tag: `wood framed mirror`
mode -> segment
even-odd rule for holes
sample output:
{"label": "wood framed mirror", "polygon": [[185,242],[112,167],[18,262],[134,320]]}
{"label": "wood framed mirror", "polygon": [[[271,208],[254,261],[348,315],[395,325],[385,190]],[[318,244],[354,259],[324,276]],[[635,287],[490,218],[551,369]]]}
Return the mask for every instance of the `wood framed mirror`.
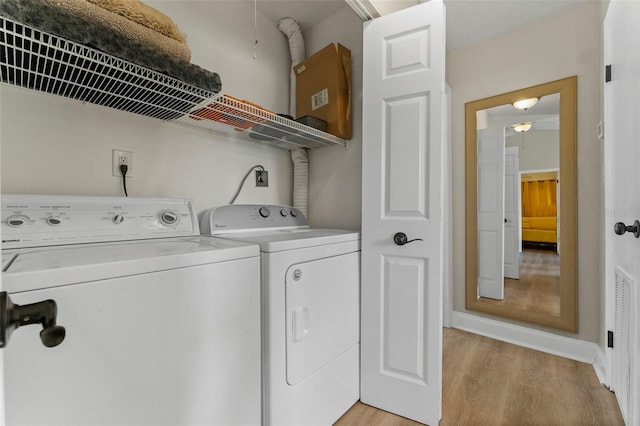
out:
{"label": "wood framed mirror", "polygon": [[[473,311],[573,332],[578,328],[577,283],[577,76],[566,78],[466,103],[465,107],[466,233],[466,308]],[[537,105],[518,110],[513,104],[524,99],[537,99]],[[520,133],[515,131],[515,125],[530,123],[530,129]],[[520,270],[512,278],[514,263]],[[547,200],[530,204],[528,200]],[[521,165],[514,164],[515,158]]]}

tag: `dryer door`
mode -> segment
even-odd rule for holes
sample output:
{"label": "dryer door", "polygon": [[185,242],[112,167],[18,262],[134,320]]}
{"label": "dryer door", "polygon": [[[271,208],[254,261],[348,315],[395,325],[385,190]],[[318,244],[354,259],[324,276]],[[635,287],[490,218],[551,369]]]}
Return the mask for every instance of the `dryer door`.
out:
{"label": "dryer door", "polygon": [[286,376],[288,385],[295,385],[326,365],[359,342],[359,252],[346,254],[293,265],[286,272],[286,315],[287,323],[286,360]]}

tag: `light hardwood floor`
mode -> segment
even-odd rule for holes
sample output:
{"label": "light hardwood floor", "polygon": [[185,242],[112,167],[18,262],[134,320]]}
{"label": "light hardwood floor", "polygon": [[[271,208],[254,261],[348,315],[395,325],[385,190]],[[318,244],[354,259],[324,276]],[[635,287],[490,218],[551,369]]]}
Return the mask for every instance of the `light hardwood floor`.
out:
{"label": "light hardwood floor", "polygon": [[485,303],[510,306],[519,309],[551,315],[559,316],[560,312],[560,256],[554,251],[535,249],[524,249],[520,255],[520,279],[505,279],[504,300],[497,300],[482,298]]}
{"label": "light hardwood floor", "polygon": [[[440,425],[471,425],[475,426],[492,425],[564,425],[568,426],[597,425],[620,425],[624,424],[614,395],[600,384],[590,365],[453,329],[444,329],[443,384],[443,414]],[[337,421],[336,426],[356,425],[411,426],[421,424],[358,402]]]}

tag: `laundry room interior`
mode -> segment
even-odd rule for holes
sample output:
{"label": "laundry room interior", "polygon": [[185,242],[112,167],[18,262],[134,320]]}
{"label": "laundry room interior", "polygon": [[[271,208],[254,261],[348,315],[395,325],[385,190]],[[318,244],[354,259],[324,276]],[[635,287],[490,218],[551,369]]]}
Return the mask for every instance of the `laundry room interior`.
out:
{"label": "laundry room interior", "polygon": [[[477,41],[458,26],[457,45],[449,45],[447,28],[446,62],[442,64],[447,90],[443,95],[442,129],[441,198],[442,227],[440,264],[443,325],[586,363],[598,375],[597,384],[611,381],[606,376],[606,331],[604,247],[604,149],[596,130],[604,115],[603,23],[609,2],[605,0],[556,1],[557,7],[494,34],[479,36]],[[575,183],[576,273],[572,326],[550,327],[542,321],[522,321],[513,316],[488,313],[469,307],[467,234],[465,130],[465,105],[471,101],[577,76],[575,126],[577,130]],[[126,187],[127,197],[189,199],[201,224],[210,208],[232,204],[294,206],[294,166],[290,147],[252,140],[234,130],[229,133],[194,127],[25,88],[5,81],[0,86],[0,186],[2,194],[34,194],[63,196],[124,197],[123,177],[114,172],[114,150],[130,153]],[[350,50],[350,103],[351,137],[308,150],[307,205],[295,207],[305,213],[310,228],[362,232],[368,205],[364,176],[384,175],[385,170],[363,166],[363,147],[370,143],[363,135],[363,95],[364,63],[363,19],[355,10],[363,3],[383,17],[429,1],[339,0],[142,0],[146,4],[168,16],[186,36],[191,63],[220,75],[223,93],[279,115],[298,117],[291,111],[292,55],[288,37],[277,27],[280,18],[292,17],[300,25],[306,58],[331,44],[340,44]],[[268,174],[268,186],[257,186],[253,173],[260,165]],[[479,2],[445,0],[443,5],[461,16],[462,4]],[[398,246],[417,241],[406,237]]]}
{"label": "laundry room interior", "polygon": [[[218,135],[58,97],[52,97],[2,85],[2,192],[9,193],[123,195],[121,179],[112,175],[112,149],[133,152],[133,165],[127,188],[130,196],[146,197],[153,196],[192,198],[197,211],[229,202],[245,174],[253,165],[261,164],[269,173],[269,187],[256,188],[253,181],[247,182],[235,203],[254,203],[291,204],[293,175],[289,151],[243,140],[233,140]],[[149,5],[168,15],[187,36],[187,43],[192,53],[191,62],[220,75],[224,93],[240,99],[245,99],[277,113],[289,114],[289,95],[291,56],[286,36],[278,29],[277,22],[258,12],[255,29],[253,3],[240,1],[204,2],[150,1]],[[309,219],[314,226],[360,229],[360,122],[362,21],[346,5],[337,7],[333,4],[334,14],[303,33],[307,53],[312,54],[331,43],[340,43],[351,49],[353,77],[353,136],[346,149],[340,146],[309,152],[311,163],[309,181]]]}

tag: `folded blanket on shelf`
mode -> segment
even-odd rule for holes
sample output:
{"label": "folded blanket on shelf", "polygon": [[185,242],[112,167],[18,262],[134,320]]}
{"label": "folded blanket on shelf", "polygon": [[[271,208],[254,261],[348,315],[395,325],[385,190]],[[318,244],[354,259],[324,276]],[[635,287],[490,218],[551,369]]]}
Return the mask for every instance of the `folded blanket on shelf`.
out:
{"label": "folded blanket on shelf", "polygon": [[137,0],[86,0],[104,9],[119,15],[168,37],[184,43],[186,40],[186,35],[182,33],[170,17],[159,11]]}
{"label": "folded blanket on shelf", "polygon": [[152,70],[168,75],[188,84],[216,93],[221,90],[221,81],[219,75],[159,50],[155,47],[125,35],[120,31],[104,23],[86,16],[77,15],[62,7],[54,6],[50,0],[1,0],[0,5],[0,15],[37,29],[98,50]]}
{"label": "folded blanket on shelf", "polygon": [[70,14],[79,18],[99,23],[119,33],[123,36],[168,55],[176,59],[188,62],[192,56],[189,47],[183,42],[167,36],[148,27],[142,25],[119,14],[110,11],[96,5],[90,0],[44,0],[52,6],[63,9]]}

